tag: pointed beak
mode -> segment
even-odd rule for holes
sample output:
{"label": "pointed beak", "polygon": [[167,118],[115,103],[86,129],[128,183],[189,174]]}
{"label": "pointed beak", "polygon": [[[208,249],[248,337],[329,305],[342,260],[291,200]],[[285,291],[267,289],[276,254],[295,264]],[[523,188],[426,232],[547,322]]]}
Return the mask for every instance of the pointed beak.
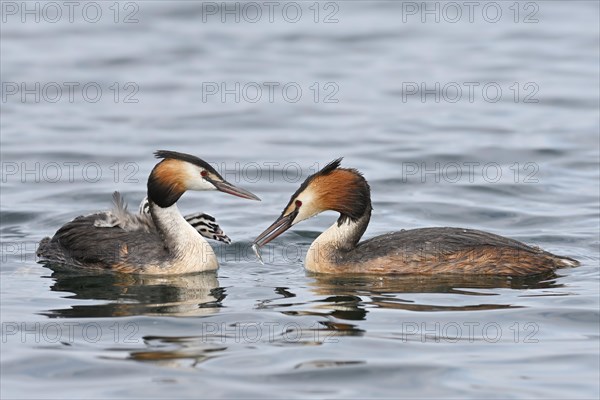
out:
{"label": "pointed beak", "polygon": [[291,227],[295,218],[297,214],[297,210],[287,215],[279,217],[276,221],[255,239],[253,243],[259,247],[263,246],[282,234]]}
{"label": "pointed beak", "polygon": [[259,197],[248,191],[235,186],[230,183],[226,181],[222,181],[210,180],[211,183],[215,186],[217,190],[236,196],[247,199],[255,200],[259,201],[261,200]]}

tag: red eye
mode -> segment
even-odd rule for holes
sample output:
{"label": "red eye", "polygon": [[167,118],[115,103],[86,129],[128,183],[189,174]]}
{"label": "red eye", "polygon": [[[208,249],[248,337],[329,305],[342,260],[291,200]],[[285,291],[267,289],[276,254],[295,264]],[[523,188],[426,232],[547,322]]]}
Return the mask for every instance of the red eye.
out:
{"label": "red eye", "polygon": [[201,172],[201,176],[204,177],[206,177],[208,174],[206,170],[202,170]]}
{"label": "red eye", "polygon": [[295,206],[299,208],[302,204],[302,201],[298,200],[295,201]]}

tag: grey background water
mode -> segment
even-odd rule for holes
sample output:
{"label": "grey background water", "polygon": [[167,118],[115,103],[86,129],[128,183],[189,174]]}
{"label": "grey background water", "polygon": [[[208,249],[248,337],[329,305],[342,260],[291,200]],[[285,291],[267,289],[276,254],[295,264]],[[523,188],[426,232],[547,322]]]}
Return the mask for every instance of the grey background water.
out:
{"label": "grey background water", "polygon": [[[597,398],[599,394],[599,184],[599,4],[594,1],[476,2],[472,11],[462,3],[433,3],[344,1],[280,3],[269,16],[269,4],[216,3],[155,1],[75,3],[72,22],[67,6],[44,7],[44,3],[23,3],[2,1],[1,37],[2,251],[1,286],[2,351],[1,398],[181,398],[190,397],[321,398],[376,397],[479,398]],[[336,218],[327,214],[298,226],[265,249],[266,266],[260,265],[248,249],[251,240],[279,214],[292,192],[312,170],[341,155],[345,165],[361,169],[371,184],[375,210],[366,237],[408,227],[457,226],[491,230],[581,260],[581,267],[534,280],[433,277],[377,278],[327,278],[305,274],[301,260],[311,240]],[[215,247],[222,265],[218,273],[178,277],[86,276],[49,269],[35,262],[35,243],[77,215],[108,208],[112,190],[122,190],[134,209],[142,198],[156,148],[186,151],[214,163],[228,179],[262,196],[260,204],[213,193],[189,193],[182,198],[181,210],[213,213],[235,244]]]}

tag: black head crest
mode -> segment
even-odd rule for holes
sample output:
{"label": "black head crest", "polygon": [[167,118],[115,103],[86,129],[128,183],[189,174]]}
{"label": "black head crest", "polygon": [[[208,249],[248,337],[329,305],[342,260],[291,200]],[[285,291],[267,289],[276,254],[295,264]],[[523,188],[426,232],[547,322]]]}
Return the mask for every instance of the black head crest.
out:
{"label": "black head crest", "polygon": [[199,158],[189,154],[166,150],[159,150],[154,152],[155,158],[162,159],[174,159],[184,161],[198,166],[206,170],[222,179],[221,175],[207,162]]}
{"label": "black head crest", "polygon": [[330,162],[324,167],[319,171],[310,177],[308,178],[312,178],[318,175],[326,175],[333,171],[334,170],[340,167],[343,157],[340,157]]}

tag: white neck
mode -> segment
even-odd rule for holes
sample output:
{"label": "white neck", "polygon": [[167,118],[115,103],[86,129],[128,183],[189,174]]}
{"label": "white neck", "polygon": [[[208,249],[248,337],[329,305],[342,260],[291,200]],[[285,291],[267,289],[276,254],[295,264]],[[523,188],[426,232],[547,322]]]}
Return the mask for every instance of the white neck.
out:
{"label": "white neck", "polygon": [[176,272],[197,272],[207,270],[213,270],[218,268],[218,262],[215,254],[212,248],[208,243],[183,217],[174,203],[171,207],[162,208],[150,201],[150,212],[157,228],[167,248],[173,257],[172,264],[177,266],[170,266],[178,271]]}
{"label": "white neck", "polygon": [[370,211],[355,221],[348,219],[340,225],[336,222],[319,236],[315,240],[311,245],[306,256],[305,262],[305,266],[308,270],[317,271],[322,270],[324,265],[335,263],[335,257],[353,249],[356,245],[365,231],[370,219]]}

